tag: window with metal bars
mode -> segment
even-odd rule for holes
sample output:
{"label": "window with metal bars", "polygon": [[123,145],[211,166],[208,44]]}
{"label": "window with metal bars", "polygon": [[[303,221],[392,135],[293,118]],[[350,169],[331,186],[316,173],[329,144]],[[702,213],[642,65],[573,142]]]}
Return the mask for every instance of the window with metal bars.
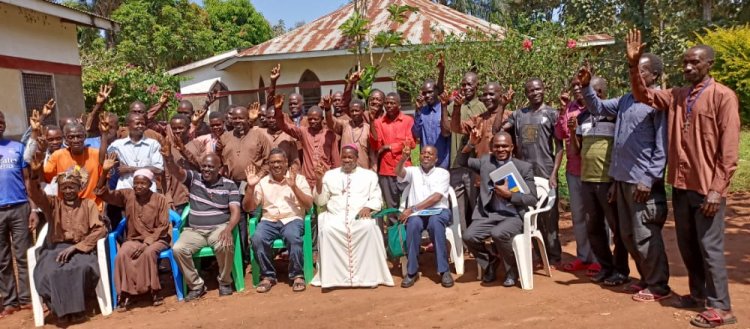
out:
{"label": "window with metal bars", "polygon": [[[33,109],[41,111],[44,106],[50,99],[55,98],[55,93],[53,76],[48,74],[22,73],[22,79],[26,112],[27,118],[31,116]],[[44,124],[55,124],[57,120],[57,111],[53,111],[53,115],[49,116],[44,122]]]}

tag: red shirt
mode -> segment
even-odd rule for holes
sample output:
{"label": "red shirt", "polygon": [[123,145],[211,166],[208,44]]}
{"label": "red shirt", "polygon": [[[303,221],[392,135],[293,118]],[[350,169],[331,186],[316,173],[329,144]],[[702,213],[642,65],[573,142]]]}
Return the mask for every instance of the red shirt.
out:
{"label": "red shirt", "polygon": [[[375,130],[378,138],[376,139],[371,136],[372,149],[376,152],[382,147],[386,145],[391,145],[390,150],[383,153],[378,170],[379,174],[385,176],[396,176],[395,167],[402,157],[403,143],[407,140],[411,147],[415,147],[415,143],[411,131],[414,121],[412,117],[400,113],[395,119],[389,120],[387,116],[382,116],[374,121]],[[405,164],[410,167],[411,163],[408,159]]]}

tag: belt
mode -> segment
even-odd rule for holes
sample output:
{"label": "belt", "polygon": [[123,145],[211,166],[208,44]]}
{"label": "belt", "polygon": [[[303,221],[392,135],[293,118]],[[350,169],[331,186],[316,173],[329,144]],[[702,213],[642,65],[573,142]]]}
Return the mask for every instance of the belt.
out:
{"label": "belt", "polygon": [[19,203],[7,205],[4,205],[0,206],[0,210],[4,210],[13,208],[27,203],[28,202],[23,202]]}

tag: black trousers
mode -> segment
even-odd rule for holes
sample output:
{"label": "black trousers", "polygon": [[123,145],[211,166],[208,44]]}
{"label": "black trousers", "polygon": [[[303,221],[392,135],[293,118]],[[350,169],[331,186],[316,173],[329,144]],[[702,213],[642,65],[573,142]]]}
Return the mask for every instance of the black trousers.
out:
{"label": "black trousers", "polygon": [[[31,235],[29,229],[29,224],[30,206],[28,202],[13,205],[0,209],[0,295],[3,299],[3,308],[8,307],[18,307],[19,305],[31,303],[27,258],[26,251],[32,246]],[[13,264],[13,258],[15,258],[18,272],[18,285],[16,285],[16,281]]]}
{"label": "black trousers", "polygon": [[728,278],[724,253],[724,218],[726,206],[726,199],[722,198],[719,209],[713,218],[707,218],[699,211],[706,197],[695,191],[685,190],[674,188],[673,193],[673,206],[678,246],[688,273],[690,293],[693,298],[706,299],[709,307],[725,310],[732,310],[728,288]]}
{"label": "black trousers", "polygon": [[[582,182],[581,190],[586,223],[589,240],[592,250],[603,271],[610,274],[619,273],[628,277],[629,273],[628,254],[620,234],[619,225],[619,219],[617,213],[617,204],[612,204],[608,202],[608,191],[612,183],[604,183]],[[609,232],[607,228],[607,223],[613,232],[614,252],[610,248]]]}

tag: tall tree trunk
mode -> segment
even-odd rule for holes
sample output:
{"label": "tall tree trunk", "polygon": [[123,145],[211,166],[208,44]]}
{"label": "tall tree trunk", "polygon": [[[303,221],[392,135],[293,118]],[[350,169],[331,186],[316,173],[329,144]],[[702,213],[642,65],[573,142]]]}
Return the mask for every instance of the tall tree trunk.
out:
{"label": "tall tree trunk", "polygon": [[703,20],[707,23],[711,23],[712,19],[712,10],[713,0],[702,0],[702,14]]}

